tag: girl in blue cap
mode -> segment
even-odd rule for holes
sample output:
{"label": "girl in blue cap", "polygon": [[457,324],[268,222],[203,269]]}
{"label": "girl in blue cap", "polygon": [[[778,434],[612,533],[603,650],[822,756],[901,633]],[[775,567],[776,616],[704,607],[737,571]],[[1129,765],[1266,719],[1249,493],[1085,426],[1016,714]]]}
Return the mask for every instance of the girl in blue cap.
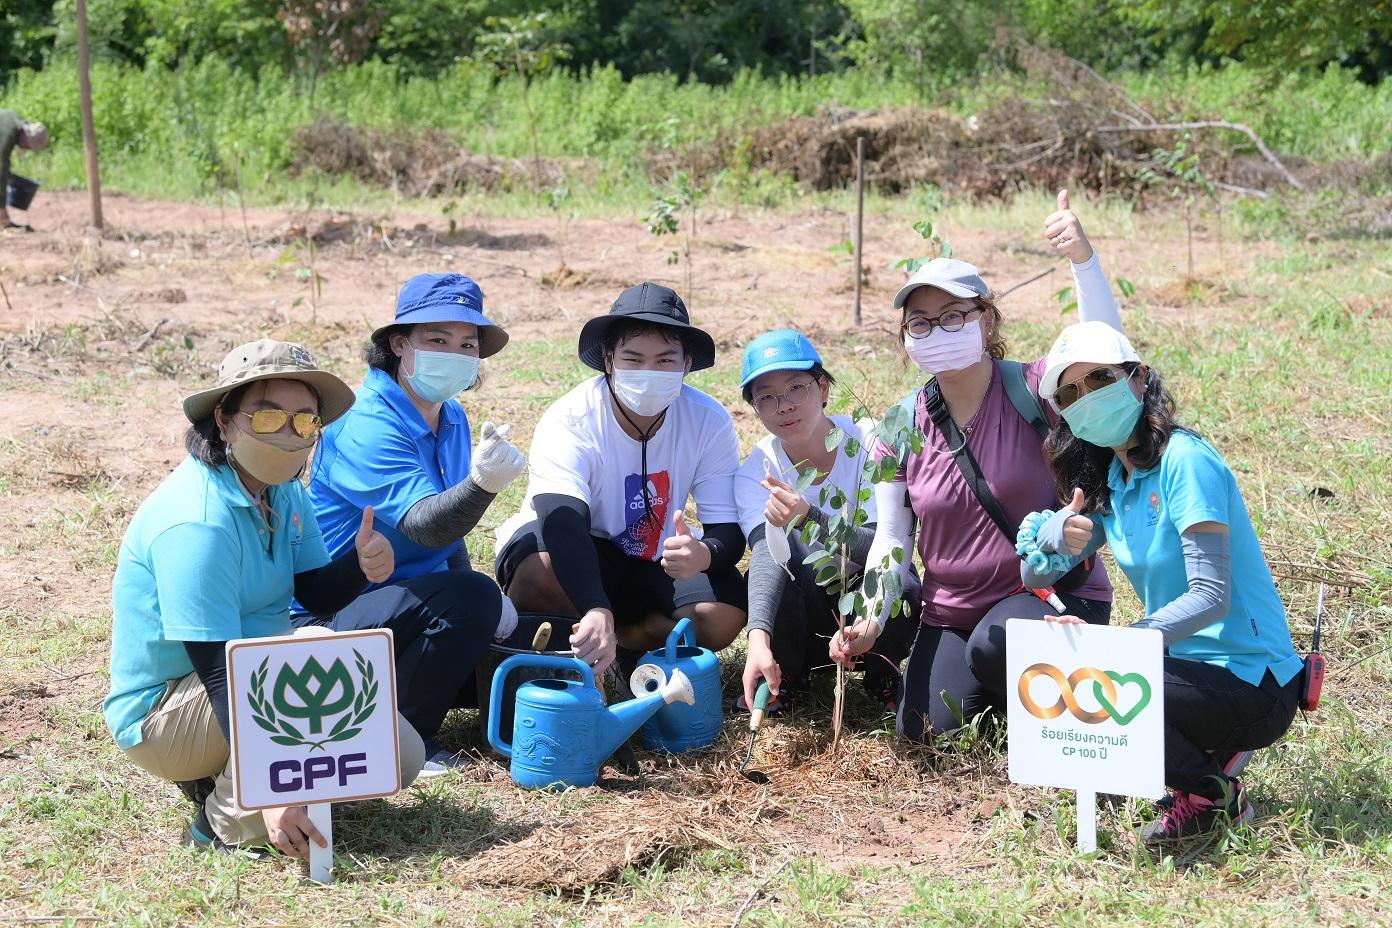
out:
{"label": "girl in blue cap", "polygon": [[483,315],[482,294],[474,280],[460,274],[420,274],[402,286],[393,323],[373,331],[365,356],[369,369],[352,411],[325,431],[313,465],[309,488],[326,546],[333,556],[348,548],[368,506],[374,510],[376,525],[395,551],[395,571],[383,582],[367,585],[351,605],[332,614],[297,613],[295,623],[324,625],[339,630],[391,627],[395,637],[400,709],[426,741],[428,759],[423,775],[437,775],[463,763],[432,740],[449,709],[473,699],[472,674],[494,638],[507,637],[516,623],[516,611],[489,576],[471,569],[464,540],[496,496],[525,469],[525,457],[507,441],[508,427],[484,423],[476,446],[465,409],[455,396],[477,386],[480,361],[499,352],[509,340],[506,332]]}
{"label": "girl in blue cap", "polygon": [[[751,341],[744,353],[740,390],[769,433],[749,452],[736,476],[735,495],[741,526],[751,545],[749,573],[748,651],[743,676],[743,706],[752,704],[759,679],[767,679],[771,693],[783,704],[804,682],[809,670],[825,652],[827,640],[837,631],[835,599],[816,583],[814,569],[803,562],[811,550],[801,542],[800,527],[809,520],[826,528],[830,514],[818,505],[824,490],[832,488],[852,500],[867,483],[862,476],[872,424],[825,413],[833,380],[811,342],[799,332],[785,329],[768,332]],[[913,622],[901,620],[891,623],[864,660],[866,690],[889,707],[896,703],[899,681],[898,666],[907,654]],[[874,535],[875,513],[873,498],[864,504],[869,521],[857,529],[849,553],[853,574],[862,570]],[[858,440],[861,452],[851,457],[839,443],[828,452],[825,439],[834,428]],[[799,472],[809,468],[817,470],[819,478],[800,492],[795,486]],[[912,605],[919,599],[916,589],[907,596]]]}

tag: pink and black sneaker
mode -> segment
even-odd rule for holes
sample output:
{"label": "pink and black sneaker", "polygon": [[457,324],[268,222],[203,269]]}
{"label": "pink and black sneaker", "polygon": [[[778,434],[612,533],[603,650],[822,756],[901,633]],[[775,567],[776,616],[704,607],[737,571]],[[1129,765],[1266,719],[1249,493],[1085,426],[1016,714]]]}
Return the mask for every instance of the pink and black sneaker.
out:
{"label": "pink and black sneaker", "polygon": [[1177,840],[1206,833],[1221,825],[1235,826],[1249,822],[1255,817],[1255,809],[1247,799],[1241,783],[1236,780],[1231,780],[1226,791],[1230,797],[1227,803],[1194,794],[1176,791],[1172,795],[1172,801],[1162,817],[1144,828],[1140,834],[1145,843],[1158,843]]}

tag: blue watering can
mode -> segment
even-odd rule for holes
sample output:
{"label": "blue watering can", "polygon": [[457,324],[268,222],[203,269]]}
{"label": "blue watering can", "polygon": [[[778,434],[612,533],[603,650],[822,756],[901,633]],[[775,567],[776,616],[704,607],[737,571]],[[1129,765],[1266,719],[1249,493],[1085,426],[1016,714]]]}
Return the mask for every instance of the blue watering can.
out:
{"label": "blue watering can", "polygon": [[[598,780],[600,766],[653,714],[672,701],[694,702],[691,681],[678,669],[658,688],[626,702],[606,707],[589,665],[573,657],[518,655],[505,659],[495,672],[491,693],[487,737],[493,748],[511,759],[510,773],[515,783],[529,789],[591,786]],[[582,680],[540,679],[524,683],[517,689],[511,742],[501,740],[502,699],[509,673],[516,667],[545,668],[578,672]]]}
{"label": "blue watering can", "polygon": [[668,636],[665,648],[649,652],[629,679],[634,696],[659,691],[676,673],[690,679],[695,695],[695,704],[662,706],[642,728],[644,746],[650,749],[676,753],[704,747],[713,743],[723,727],[723,716],[719,661],[714,652],[696,645],[692,619],[684,618],[677,623]]}

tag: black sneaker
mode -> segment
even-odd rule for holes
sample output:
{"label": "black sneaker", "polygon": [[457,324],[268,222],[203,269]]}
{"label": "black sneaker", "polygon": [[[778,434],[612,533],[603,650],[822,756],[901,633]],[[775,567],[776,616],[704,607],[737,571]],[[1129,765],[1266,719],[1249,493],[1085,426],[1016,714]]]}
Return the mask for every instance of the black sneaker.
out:
{"label": "black sneaker", "polygon": [[176,781],[176,785],[187,799],[188,799],[201,809],[209,795],[215,790],[215,780],[212,776],[189,781]]}
{"label": "black sneaker", "polygon": [[1176,791],[1168,808],[1162,817],[1144,828],[1140,834],[1145,843],[1161,843],[1207,833],[1221,825],[1235,826],[1249,822],[1255,817],[1255,809],[1247,799],[1240,781],[1232,780],[1228,789],[1229,798],[1226,803],[1193,794]]}
{"label": "black sneaker", "polygon": [[225,855],[242,854],[259,859],[271,855],[268,846],[245,846],[228,844],[217,837],[208,820],[204,809],[201,807],[185,828],[181,837],[181,844]]}

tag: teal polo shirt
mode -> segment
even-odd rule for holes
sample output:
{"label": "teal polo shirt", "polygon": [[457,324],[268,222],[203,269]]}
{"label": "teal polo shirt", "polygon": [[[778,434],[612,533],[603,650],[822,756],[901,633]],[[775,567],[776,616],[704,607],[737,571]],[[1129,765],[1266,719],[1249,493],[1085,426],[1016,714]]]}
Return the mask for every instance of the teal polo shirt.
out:
{"label": "teal polo shirt", "polygon": [[1110,509],[1101,520],[1115,559],[1141,598],[1148,616],[1189,590],[1180,540],[1180,534],[1201,521],[1226,524],[1230,537],[1232,593],[1229,613],[1222,619],[1168,648],[1170,656],[1222,666],[1250,684],[1258,685],[1267,669],[1282,686],[1301,671],[1302,663],[1294,649],[1283,607],[1232,471],[1213,447],[1189,431],[1175,430],[1156,468],[1135,471],[1128,482],[1120,461],[1114,458],[1109,471]]}
{"label": "teal polo shirt", "polygon": [[[471,461],[471,434],[465,411],[456,399],[443,403],[437,432],[431,430],[402,387],[381,370],[370,368],[351,410],[325,430],[314,455],[309,492],[328,551],[335,559],[354,545],[365,506],[374,506],[374,527],[392,543],[396,567],[386,584],[448,569],[448,561],[462,545],[459,540],[438,549],[417,545],[398,530],[399,523],[414,505],[467,479]],[[369,590],[385,584],[364,587]]]}
{"label": "teal polo shirt", "polygon": [[110,692],[104,703],[104,716],[118,746],[126,750],[142,741],[141,725],[169,683],[193,672],[183,641],[222,641],[289,633],[289,610],[295,574],[324,566],[329,561],[306,490],[298,480],[269,488],[275,531],[270,530],[230,466],[211,468],[191,457],[185,459],[139,507],[121,543],[113,586],[113,619]]}

